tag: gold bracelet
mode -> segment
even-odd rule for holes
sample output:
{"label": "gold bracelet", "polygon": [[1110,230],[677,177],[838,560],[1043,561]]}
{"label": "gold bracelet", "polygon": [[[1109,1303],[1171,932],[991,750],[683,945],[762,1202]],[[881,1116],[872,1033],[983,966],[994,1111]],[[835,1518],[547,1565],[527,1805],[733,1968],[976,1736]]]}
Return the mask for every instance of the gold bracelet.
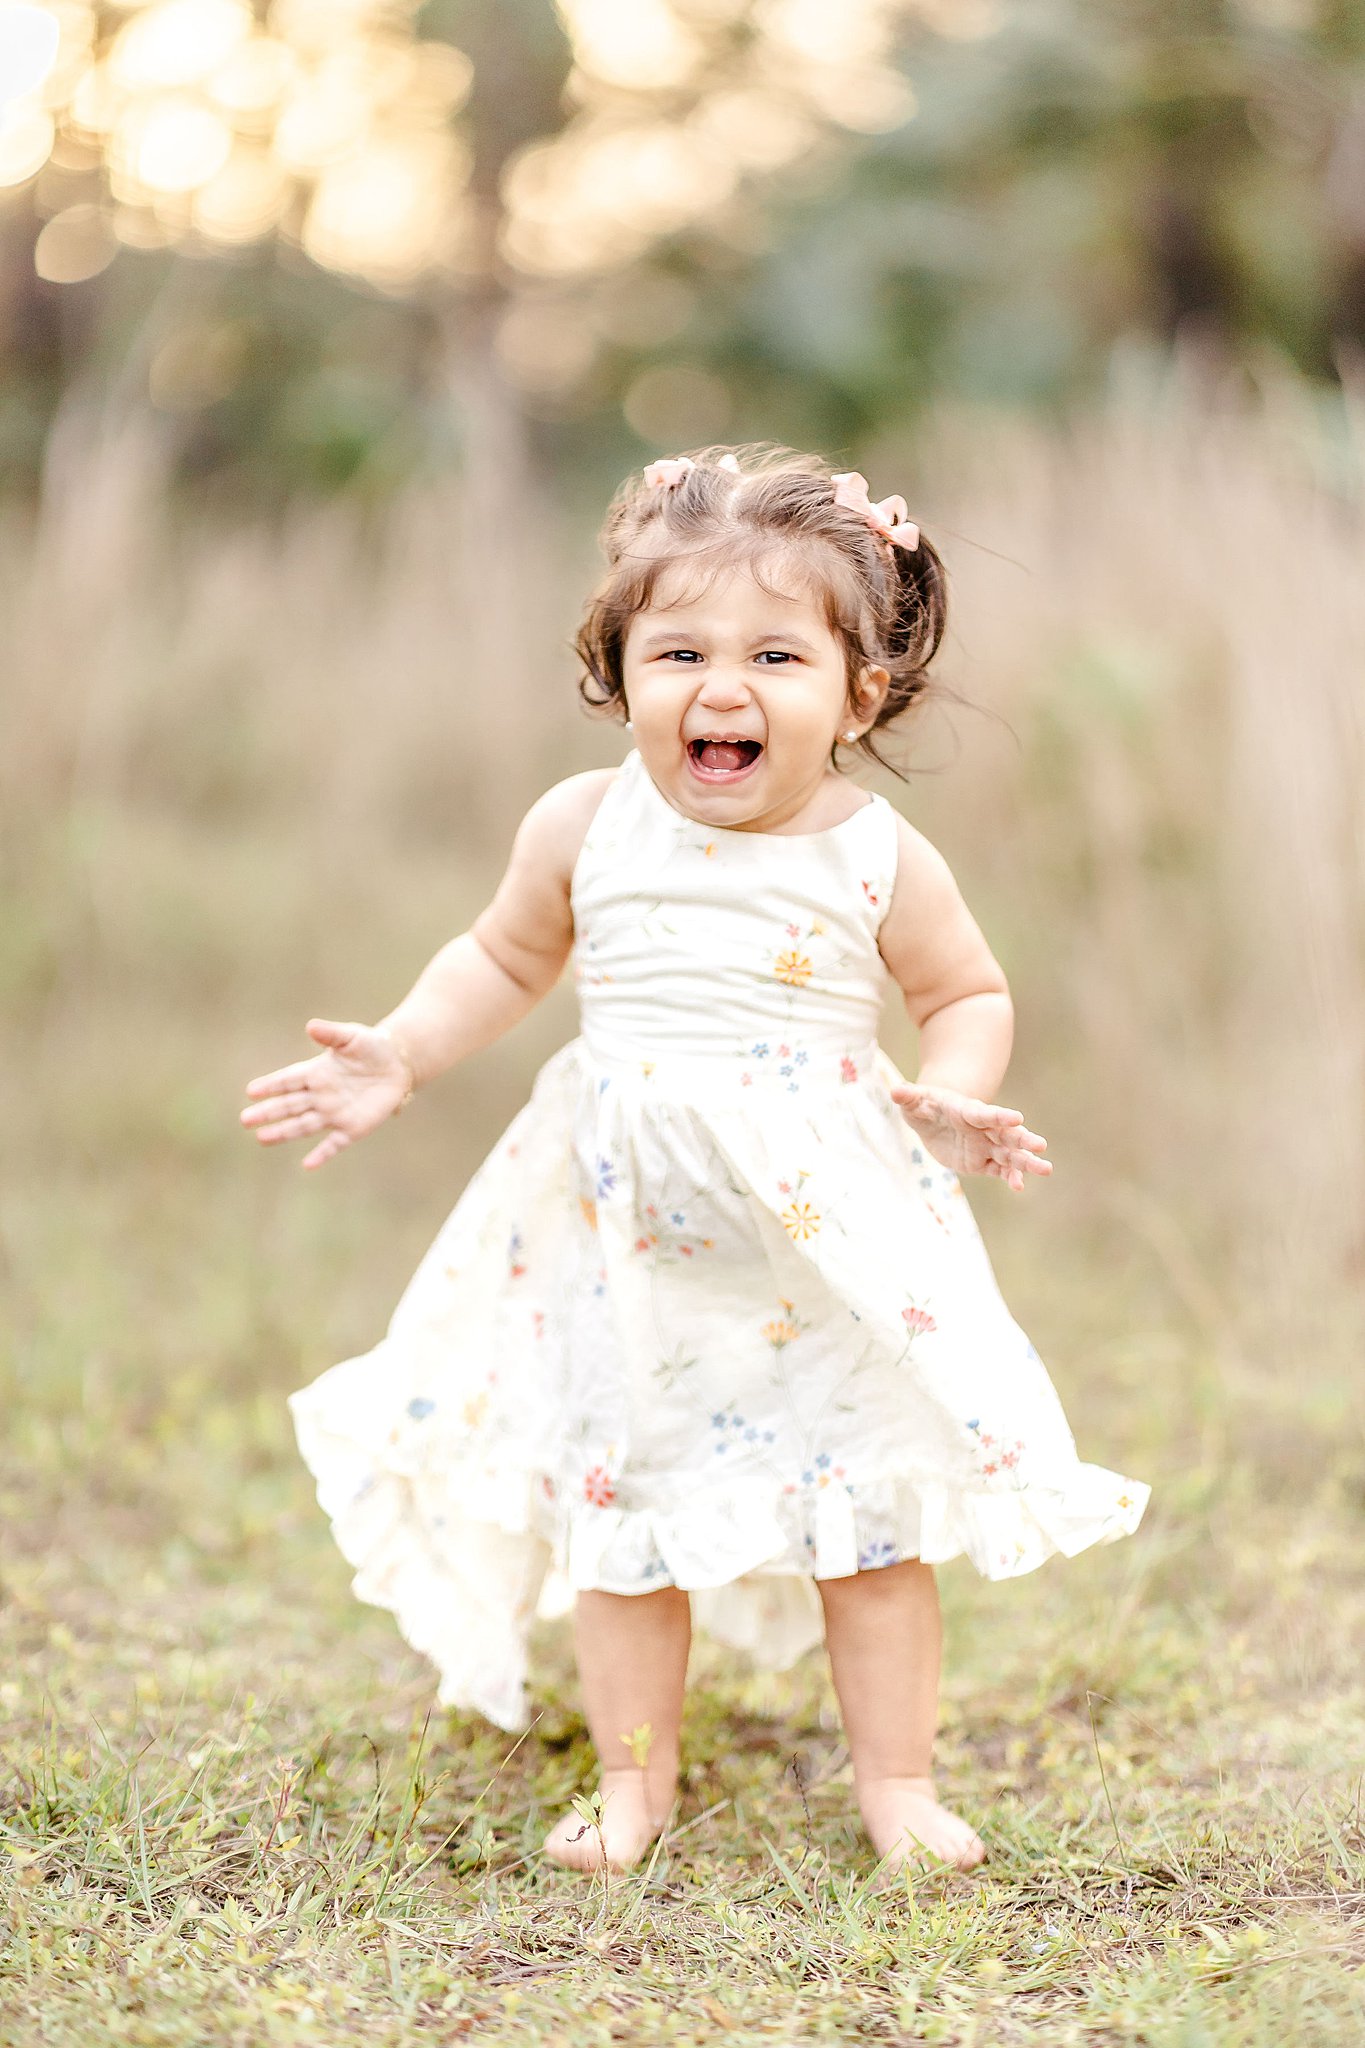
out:
{"label": "gold bracelet", "polygon": [[388,1040],[393,1047],[406,1073],[407,1081],[406,1091],[392,1112],[395,1116],[401,1113],[414,1096],[417,1086],[413,1061],[407,1049],[386,1025],[376,1027]]}

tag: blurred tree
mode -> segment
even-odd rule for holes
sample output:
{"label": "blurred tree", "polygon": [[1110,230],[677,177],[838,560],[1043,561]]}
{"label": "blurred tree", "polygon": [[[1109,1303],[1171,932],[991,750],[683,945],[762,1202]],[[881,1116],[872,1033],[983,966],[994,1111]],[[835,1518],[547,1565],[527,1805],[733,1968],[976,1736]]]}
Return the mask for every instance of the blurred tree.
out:
{"label": "blurred tree", "polygon": [[241,477],[253,462],[315,483],[384,482],[462,444],[485,527],[505,532],[529,485],[527,436],[549,438],[566,472],[616,468],[626,450],[757,431],[845,446],[914,414],[935,393],[1055,403],[1100,378],[1116,341],[1197,333],[1228,352],[1274,345],[1319,376],[1365,345],[1365,7],[1352,0],[787,0],[218,0],[0,0],[0,185],[0,350],[8,373],[0,452],[31,468],[53,406],[88,383],[154,402],[184,467]]}

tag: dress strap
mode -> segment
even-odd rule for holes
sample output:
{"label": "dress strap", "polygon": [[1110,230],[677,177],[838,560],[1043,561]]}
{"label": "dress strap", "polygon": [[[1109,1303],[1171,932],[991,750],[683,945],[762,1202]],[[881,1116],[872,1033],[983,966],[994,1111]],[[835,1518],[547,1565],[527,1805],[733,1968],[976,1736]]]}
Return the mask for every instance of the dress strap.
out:
{"label": "dress strap", "polygon": [[643,767],[638,751],[633,748],[621,764],[598,805],[579,848],[571,880],[570,898],[572,906],[577,886],[590,858],[601,848],[610,845],[624,810],[635,797]]}

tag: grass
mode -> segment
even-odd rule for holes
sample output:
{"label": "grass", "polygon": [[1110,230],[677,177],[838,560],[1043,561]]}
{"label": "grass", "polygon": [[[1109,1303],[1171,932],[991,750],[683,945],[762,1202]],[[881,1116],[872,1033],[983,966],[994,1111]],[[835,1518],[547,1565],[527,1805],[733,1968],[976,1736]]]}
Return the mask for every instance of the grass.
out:
{"label": "grass", "polygon": [[[819,1659],[780,1681],[703,1650],[693,1678],[678,1823],[650,1871],[579,1882],[537,1861],[541,1831],[591,1774],[561,1635],[546,1631],[532,1729],[519,1743],[476,1721],[430,1715],[428,1679],[381,1615],[355,1605],[291,1449],[277,1400],[260,1384],[235,1391],[209,1363],[139,1385],[115,1361],[11,1407],[6,1451],[0,1824],[7,1931],[0,1953],[0,2029],[11,2042],[545,2041],[1238,2042],[1356,2040],[1365,2014],[1365,1835],[1360,1806],[1365,1710],[1357,1650],[1365,1625],[1358,1561],[1359,1477],[1345,1462],[1265,1478],[1241,1443],[1226,1460],[1199,1462],[1199,1349],[1146,1305],[1143,1339],[1106,1359],[1074,1405],[1159,1486],[1151,1523],[1136,1541],[998,1588],[946,1570],[949,1658],[940,1767],[955,1799],[988,1831],[993,1861],[980,1879],[927,1875],[881,1897],[852,1812],[846,1763]],[[224,1252],[211,1209],[178,1237],[187,1276],[206,1271]],[[188,1352],[213,1353],[213,1291],[181,1317]],[[1035,1327],[1075,1316],[1076,1301],[1034,1291]],[[340,1271],[363,1232],[335,1235],[314,1262]],[[315,1270],[298,1297],[291,1355],[304,1343]]]}
{"label": "grass", "polygon": [[[581,1882],[537,1860],[543,1829],[592,1776],[562,1630],[544,1630],[527,1736],[432,1712],[430,1678],[381,1614],[356,1604],[290,1440],[283,1395],[374,1338],[451,1199],[572,1019],[565,996],[317,1180],[243,1141],[233,1124],[243,1078],[286,1055],[307,1013],[375,1015],[485,897],[507,842],[478,765],[452,750],[444,796],[419,698],[382,695],[399,615],[422,624],[428,675],[444,615],[412,565],[368,641],[321,602],[345,550],[331,525],[301,522],[285,546],[191,538],[174,580],[145,555],[99,571],[121,596],[110,633],[60,602],[61,522],[9,549],[0,620],[28,717],[3,767],[0,981],[12,1025],[0,1071],[0,1244],[9,1336],[0,1356],[0,2039],[16,2048],[457,2042],[1143,2044],[1148,2048],[1357,2043],[1365,2030],[1365,1597],[1355,1095],[1358,870],[1341,857],[1358,757],[1336,693],[1359,599],[1356,559],[1300,475],[1318,593],[1292,745],[1267,716],[1236,522],[1286,515],[1282,445],[1244,438],[1211,465],[1181,425],[1128,438],[1121,477],[1108,468],[1121,422],[1068,449],[992,438],[993,493],[956,466],[957,524],[1006,551],[1046,528],[1055,538],[1025,587],[966,553],[959,679],[1009,712],[1021,745],[968,723],[960,766],[897,796],[946,848],[1013,973],[1024,1025],[1012,1088],[1053,1138],[1059,1172],[1040,1200],[972,1191],[1007,1297],[1053,1369],[1084,1452],[1153,1481],[1155,1501],[1137,1538],[1001,1587],[944,1569],[948,1642],[940,1774],[993,1851],[979,1877],[926,1874],[880,1894],[856,1823],[830,1689],[818,1658],[780,1679],[698,1647],[677,1820],[649,1869]],[[1222,584],[1182,571],[1162,613],[1087,540],[1125,516],[1135,477],[1168,508],[1167,552],[1221,551]],[[538,726],[538,753],[562,769],[612,752],[565,710]],[[331,728],[298,680],[334,658]],[[1245,799],[1284,783],[1249,850]]]}

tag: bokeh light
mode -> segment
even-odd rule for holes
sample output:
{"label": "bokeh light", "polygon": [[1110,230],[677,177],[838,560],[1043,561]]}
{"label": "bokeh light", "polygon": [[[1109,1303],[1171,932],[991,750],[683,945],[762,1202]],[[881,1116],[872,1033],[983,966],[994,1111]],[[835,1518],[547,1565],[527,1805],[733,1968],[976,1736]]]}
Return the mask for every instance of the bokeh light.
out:
{"label": "bokeh light", "polygon": [[49,157],[55,136],[55,126],[50,113],[30,100],[16,100],[0,111],[0,188],[20,184],[38,173]]}
{"label": "bokeh light", "polygon": [[38,236],[34,254],[35,272],[46,281],[65,284],[81,282],[99,274],[113,260],[119,246],[108,217],[102,209],[94,204],[83,203],[62,210],[48,221]]}
{"label": "bokeh light", "polygon": [[59,24],[50,10],[23,0],[4,0],[0,7],[0,106],[39,90],[51,71],[57,56],[60,39]]}
{"label": "bokeh light", "polygon": [[[722,217],[746,182],[807,159],[831,126],[877,132],[910,117],[914,103],[893,59],[899,23],[950,5],[944,0],[670,0],[554,0],[573,56],[562,125],[510,156],[503,176],[500,220],[485,231],[465,198],[470,156],[458,123],[474,77],[467,53],[422,35],[419,0],[13,0],[0,0],[0,185],[25,186],[54,156],[86,189],[41,188],[38,207],[73,216],[43,242],[43,274],[55,282],[118,245],[153,248],[168,240],[232,248],[277,232],[295,240],[314,262],[390,291],[411,289],[425,274],[457,275],[493,247],[527,282],[582,279],[633,264],[655,243]],[[570,348],[541,377],[546,389],[567,377]]]}

